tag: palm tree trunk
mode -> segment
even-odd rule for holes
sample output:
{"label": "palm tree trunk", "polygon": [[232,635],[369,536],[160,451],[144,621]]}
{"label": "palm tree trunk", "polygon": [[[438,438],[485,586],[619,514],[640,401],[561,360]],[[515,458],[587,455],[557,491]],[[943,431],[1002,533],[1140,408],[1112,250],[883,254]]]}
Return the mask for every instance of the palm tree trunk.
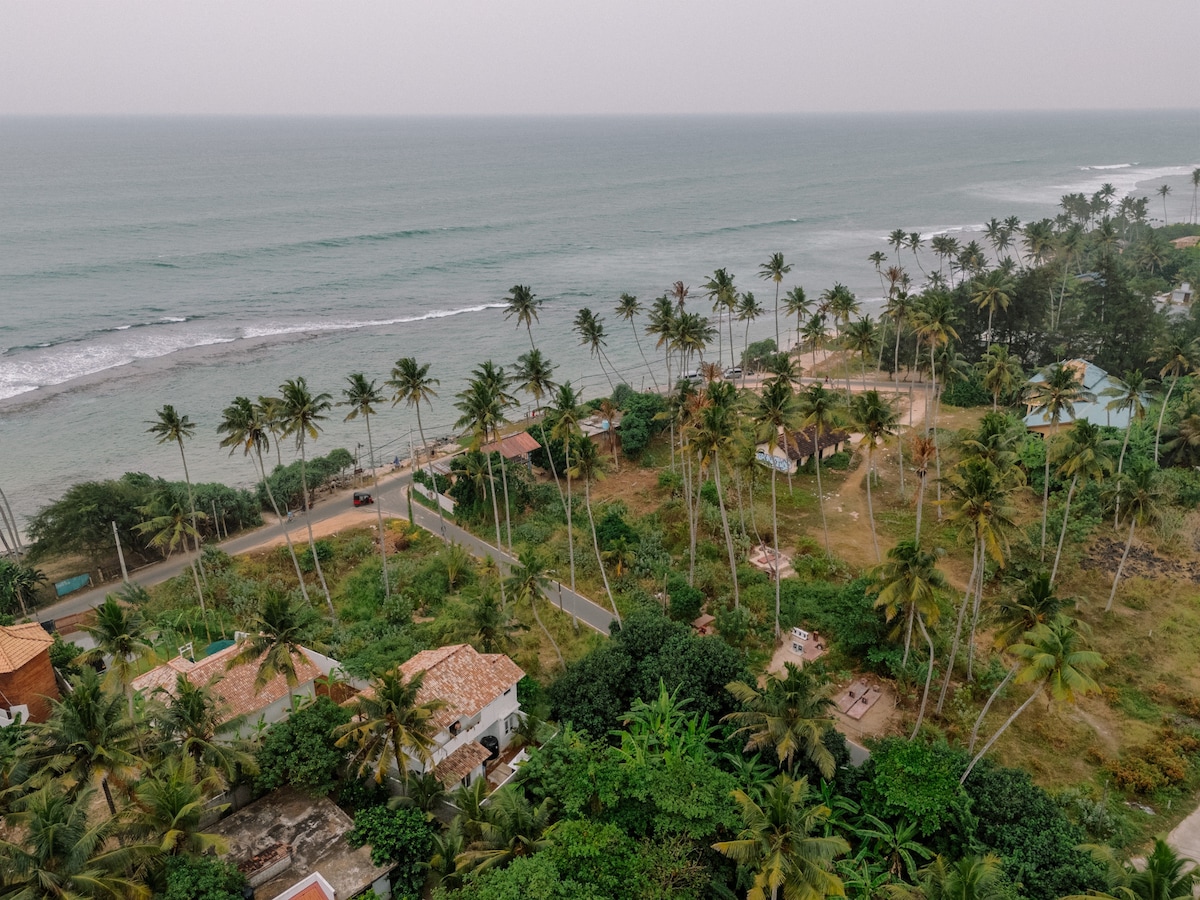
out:
{"label": "palm tree trunk", "polygon": [[1127,557],[1129,553],[1134,535],[1136,524],[1136,517],[1131,517],[1130,529],[1125,547],[1115,575],[1112,588],[1104,611],[1107,612],[1111,611],[1118,585]]}
{"label": "palm tree trunk", "polygon": [[1069,518],[1069,514],[1074,491],[1077,485],[1078,475],[1076,474],[1072,478],[1069,488],[1064,511],[1062,527],[1050,578],[1050,585],[1053,586],[1057,572],[1065,539]]}
{"label": "palm tree trunk", "polygon": [[1156,430],[1154,456],[1154,460],[1157,466],[1159,459],[1159,448],[1161,432],[1166,411],[1169,404],[1169,398],[1178,379],[1176,375],[1172,380],[1160,411],[1160,415]]}
{"label": "palm tree trunk", "polygon": [[513,552],[512,544],[511,523],[511,511],[506,473],[506,465],[503,453],[499,452],[502,476],[502,482],[505,504],[505,522],[508,552],[511,556]]}
{"label": "palm tree trunk", "polygon": [[193,529],[193,545],[196,553],[200,554],[200,543],[197,519],[189,471],[186,461],[182,439],[178,439],[185,476],[191,520],[191,524]]}
{"label": "palm tree trunk", "polygon": [[941,715],[953,671],[961,636],[962,627],[966,611],[972,598],[975,580],[979,573],[981,549],[977,539],[973,551],[973,567],[966,592],[960,606],[951,648],[948,659],[947,667],[936,708],[936,714]]}
{"label": "palm tree trunk", "polygon": [[622,628],[622,622],[608,578],[598,543],[598,538],[595,526],[593,513],[590,503],[590,476],[585,481],[585,503],[591,532],[593,539],[593,545],[605,590],[612,606],[618,629]]}
{"label": "palm tree trunk", "polygon": [[919,474],[919,488],[917,502],[914,543],[919,547],[922,521],[923,502],[926,480],[926,474],[923,472]]}
{"label": "palm tree trunk", "polygon": [[964,783],[976,764],[988,751],[1002,734],[1042,691],[1045,683],[1039,683],[1038,687],[1034,690],[1028,699],[1015,710],[972,760],[960,780],[960,784]]}
{"label": "palm tree trunk", "polygon": [[824,500],[821,473],[821,451],[820,447],[821,429],[817,428],[814,433],[815,434],[814,451],[818,493],[819,509],[821,517],[827,558],[831,558],[830,542],[824,505]]}
{"label": "palm tree trunk", "polygon": [[[385,591],[385,600],[390,600],[390,584],[387,563],[386,540],[382,516],[382,509],[379,500],[379,489],[377,469],[374,463],[373,440],[370,425],[370,415],[364,412],[364,416],[368,438],[368,447],[373,475],[373,485],[375,494],[378,528],[381,556],[383,583]],[[434,489],[436,496],[436,481]]]}
{"label": "palm tree trunk", "polygon": [[427,462],[428,467],[427,471],[435,498],[443,540],[446,539],[444,514],[441,503],[441,494],[437,487],[436,476],[432,467],[433,455],[429,450],[423,431],[419,400],[415,405],[418,424],[418,432],[422,445],[422,450],[426,452],[428,457]]}
{"label": "palm tree trunk", "polygon": [[635,337],[635,341],[641,357],[646,368],[650,371],[656,392],[660,390],[656,375],[653,368],[649,363],[640,344],[640,339],[637,328],[633,325],[632,318],[630,321]]}
{"label": "palm tree trunk", "polygon": [[295,570],[302,595],[306,603],[311,607],[311,602],[290,534],[286,519],[280,513],[266,474],[260,449],[256,451],[260,469],[262,473],[264,486],[273,510],[282,525],[285,539]]}
{"label": "palm tree trunk", "polygon": [[494,516],[496,546],[498,551],[503,552],[503,545],[498,506],[497,493],[495,490],[494,471],[491,460],[491,453],[487,453],[486,458],[489,480],[488,491],[491,496]]}
{"label": "palm tree trunk", "polygon": [[1008,672],[1003,680],[991,694],[985,704],[982,710],[977,718],[972,731],[968,749],[968,753],[973,753],[977,738],[978,731],[988,712],[992,704],[1006,686],[1016,674],[1019,668],[1015,664]]}
{"label": "palm tree trunk", "polygon": [[117,813],[110,787],[107,777],[100,778],[103,794],[106,802],[110,810],[110,816],[116,817]]}
{"label": "palm tree trunk", "polygon": [[719,452],[714,452],[714,472],[719,506],[724,534],[726,542],[731,570],[735,608],[740,607],[740,600],[735,551],[729,526],[727,513],[723,499],[722,484],[720,474],[720,457]]}
{"label": "palm tree trunk", "polygon": [[[206,609],[199,574],[197,561],[193,559],[190,566],[197,591],[204,624],[206,636],[211,643],[211,637],[207,620]],[[22,600],[22,608],[24,613],[24,604]]]}
{"label": "palm tree trunk", "polygon": [[572,500],[572,494],[569,455],[570,443],[570,437],[568,434],[564,439],[564,448],[566,468],[564,475],[566,482],[566,512],[568,539],[568,548],[571,586],[572,592],[576,590],[575,562],[573,545]]}
{"label": "palm tree trunk", "polygon": [[868,448],[868,460],[866,476],[867,486],[867,495],[869,518],[873,543],[878,563],[882,561],[877,535],[873,511],[872,489],[871,484],[872,476],[874,443],[873,442]]}
{"label": "palm tree trunk", "polygon": [[927,705],[935,663],[935,652],[933,643],[922,617],[918,615],[917,620],[920,630],[928,645],[929,655],[927,674],[918,716],[913,732],[909,740],[913,741],[918,733],[923,720]]}
{"label": "palm tree trunk", "polygon": [[337,619],[329,590],[320,563],[312,528],[306,474],[306,453],[305,442],[301,439],[300,444],[303,499],[307,532],[315,569],[327,602],[333,624],[337,626]]}
{"label": "palm tree trunk", "polygon": [[563,505],[564,515],[566,514],[566,501],[564,492],[558,476],[544,425],[544,418],[539,423],[540,430],[542,438],[542,444],[545,451],[560,499],[560,503]]}
{"label": "palm tree trunk", "polygon": [[1121,482],[1120,480],[1123,469],[1123,461],[1128,446],[1133,420],[1132,410],[1124,437],[1116,472],[1117,480],[1117,490],[1115,499],[1114,526],[1114,530],[1118,527],[1120,508],[1120,488]]}
{"label": "palm tree trunk", "polygon": [[932,413],[933,425],[932,434],[933,438],[935,462],[937,513],[939,522],[942,517],[941,492],[940,444],[938,438],[938,416],[940,400],[938,390],[936,375],[936,359],[932,344],[930,348],[931,366],[931,387],[933,403],[933,409]]}
{"label": "palm tree trunk", "polygon": [[1050,471],[1049,446],[1049,438],[1044,438],[1045,461],[1044,468],[1043,509],[1041,536],[1041,549],[1040,558],[1044,564],[1047,528],[1048,510],[1049,477]]}
{"label": "palm tree trunk", "polygon": [[777,505],[776,488],[777,472],[773,464],[772,466],[771,484],[772,490],[772,517],[774,557],[773,561],[775,578],[775,624],[774,632],[777,643],[781,635],[780,621],[781,591],[780,562],[778,532]]}
{"label": "palm tree trunk", "polygon": [[558,645],[553,636],[540,618],[537,608],[537,602],[536,591],[531,591],[530,597],[531,608],[536,622],[548,638],[559,660],[561,666],[565,669],[565,661]]}
{"label": "palm tree trunk", "polygon": [[910,605],[908,610],[905,634],[905,639],[904,654],[902,660],[902,668],[906,668],[909,657],[910,651],[914,620],[916,615],[916,605]]}
{"label": "palm tree trunk", "polygon": [[983,586],[986,575],[986,554],[982,534],[979,538],[980,552],[980,569],[976,583],[974,600],[967,652],[967,680],[970,684],[973,680],[973,664],[975,652],[975,636],[981,607]]}
{"label": "palm tree trunk", "polygon": [[988,337],[985,352],[990,349],[992,342],[992,336],[993,318],[995,309],[994,305],[989,305],[988,332]]}
{"label": "palm tree trunk", "polygon": [[776,284],[775,305],[774,309],[775,331],[776,351],[781,353],[782,349],[780,345],[779,310],[779,299],[780,281],[777,279]]}

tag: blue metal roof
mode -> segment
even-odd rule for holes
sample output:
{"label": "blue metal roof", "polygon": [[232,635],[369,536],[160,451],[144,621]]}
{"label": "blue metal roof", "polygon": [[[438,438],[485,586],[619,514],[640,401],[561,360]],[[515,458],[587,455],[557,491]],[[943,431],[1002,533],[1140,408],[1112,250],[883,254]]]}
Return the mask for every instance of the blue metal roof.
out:
{"label": "blue metal roof", "polygon": [[[1086,420],[1095,425],[1124,429],[1129,425],[1131,412],[1128,408],[1108,409],[1108,405],[1114,398],[1102,395],[1105,390],[1118,386],[1119,382],[1098,366],[1082,359],[1075,359],[1062,362],[1065,367],[1074,369],[1083,388],[1096,396],[1094,401],[1079,401],[1074,404],[1074,417],[1064,411],[1059,423],[1060,427],[1069,425],[1077,419]],[[1023,419],[1026,428],[1048,427],[1052,424],[1048,415],[1044,411],[1032,410]],[[1037,384],[1045,379],[1040,371],[1029,380],[1029,384]]]}

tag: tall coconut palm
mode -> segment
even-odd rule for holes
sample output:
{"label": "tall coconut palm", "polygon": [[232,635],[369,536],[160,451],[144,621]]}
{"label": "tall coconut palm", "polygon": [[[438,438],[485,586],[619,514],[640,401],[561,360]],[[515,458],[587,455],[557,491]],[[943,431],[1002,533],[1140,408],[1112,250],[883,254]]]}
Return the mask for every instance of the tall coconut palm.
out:
{"label": "tall coconut palm", "polygon": [[901,228],[892,230],[888,237],[889,244],[896,253],[897,262],[900,262],[901,251],[908,246],[908,235],[910,234]]}
{"label": "tall coconut palm", "polygon": [[[749,367],[746,357],[748,352],[748,340],[750,325],[754,320],[762,315],[765,311],[752,292],[746,291],[740,295],[737,307],[736,314],[738,321],[746,323],[744,341],[743,355],[740,364],[743,369],[742,380],[742,387],[745,387],[746,372]],[[739,364],[736,357],[733,361],[735,365]]]}
{"label": "tall coconut palm", "polygon": [[852,398],[849,408],[849,418],[863,434],[860,446],[865,447],[867,455],[867,472],[866,476],[868,508],[873,543],[878,563],[881,559],[873,511],[872,489],[871,485],[874,473],[874,452],[877,445],[884,443],[894,435],[898,422],[898,415],[893,404],[874,389]]}
{"label": "tall coconut palm", "polygon": [[[1055,363],[1042,371],[1030,384],[1030,401],[1033,412],[1040,414],[1043,419],[1049,423],[1051,437],[1056,436],[1064,413],[1074,420],[1075,403],[1093,401],[1095,396],[1083,388],[1073,369],[1062,363]],[[1051,455],[1047,444],[1045,456],[1041,542],[1041,557],[1044,562],[1047,524],[1050,466]]]}
{"label": "tall coconut palm", "polygon": [[[283,412],[282,400],[278,397],[260,395],[257,399],[255,405],[260,414],[263,426],[267,429],[274,441],[277,460],[277,468],[282,467],[281,450],[281,439],[283,428],[282,416]],[[269,447],[264,444],[264,450],[269,451]]]}
{"label": "tall coconut palm", "polygon": [[315,440],[321,432],[320,423],[326,419],[328,411],[332,408],[331,396],[324,392],[314,394],[309,390],[305,377],[284,381],[280,388],[282,402],[281,419],[283,428],[281,437],[292,437],[301,456],[302,495],[310,550],[319,582],[326,599],[331,618],[336,626],[337,619],[330,592],[321,567],[311,523],[309,491],[307,486],[306,465],[306,447],[308,439]]}
{"label": "tall coconut palm", "polygon": [[667,387],[669,391],[673,384],[671,376],[671,360],[673,336],[676,321],[675,308],[667,296],[663,295],[655,299],[648,315],[648,321],[645,329],[647,334],[656,338],[655,348],[664,350],[666,367]]}
{"label": "tall coconut palm", "polygon": [[903,627],[905,647],[903,665],[907,665],[914,621],[918,626],[928,646],[929,658],[921,705],[913,733],[913,738],[918,733],[926,710],[935,664],[935,649],[926,624],[935,625],[940,617],[940,609],[934,593],[934,589],[946,589],[947,583],[937,564],[941,551],[922,551],[916,541],[902,541],[888,551],[888,562],[876,567],[873,573],[879,589],[874,606],[883,609],[889,622],[900,616],[900,622],[893,633],[894,638]]}
{"label": "tall coconut palm", "polygon": [[698,456],[701,471],[711,470],[714,476],[719,510],[729,558],[735,608],[741,605],[735,550],[730,530],[721,477],[721,459],[732,451],[737,415],[736,390],[731,383],[718,381],[709,384],[705,393],[705,401],[698,410],[691,447]]}
{"label": "tall coconut palm", "polygon": [[567,496],[566,507],[568,548],[571,590],[576,589],[573,537],[571,482],[569,471],[571,467],[571,457],[570,453],[572,442],[580,430],[579,397],[568,381],[557,387],[553,404],[556,421],[552,431],[552,437],[562,441],[568,473],[566,479]]}
{"label": "tall coconut palm", "polygon": [[1089,672],[1105,667],[1105,663],[1099,654],[1083,648],[1083,638],[1075,621],[1064,616],[1060,616],[1027,632],[1022,643],[1012,645],[1008,650],[1023,663],[1015,678],[1016,684],[1033,683],[1037,687],[997,730],[973,759],[960,779],[960,783],[965,782],[974,767],[1012,723],[1044,690],[1048,689],[1052,700],[1073,703],[1077,696],[1098,691],[1099,686]]}
{"label": "tall coconut palm", "polygon": [[[603,319],[585,306],[579,310],[575,318],[573,329],[579,336],[581,345],[588,347],[592,357],[598,360],[604,375],[609,382],[610,390],[615,389],[615,384],[608,371],[612,367],[604,349],[607,345]],[[613,367],[613,374],[617,374]],[[608,368],[604,367],[607,361]]]}
{"label": "tall coconut palm", "polygon": [[993,342],[993,318],[996,310],[1007,310],[1011,302],[1012,282],[1002,270],[997,269],[991,271],[974,283],[971,301],[981,311],[986,309],[988,313],[987,338],[987,348],[990,349]]}
{"label": "tall coconut palm", "polygon": [[802,428],[813,428],[815,470],[817,478],[818,498],[827,558],[831,553],[821,476],[821,439],[839,424],[842,407],[841,396],[817,383],[808,386],[799,396],[799,407]]}
{"label": "tall coconut palm", "polygon": [[780,286],[784,275],[788,274],[793,267],[789,264],[785,264],[783,253],[777,252],[772,254],[768,260],[759,266],[759,275],[761,279],[774,282],[775,286],[775,337],[777,349],[782,350],[780,339],[779,318],[779,298]]}
{"label": "tall coconut palm", "polygon": [[[557,388],[552,376],[556,367],[539,350],[535,349],[518,357],[514,375],[515,383],[535,400],[535,415],[541,412],[543,400]],[[545,425],[545,416],[537,415],[542,444],[546,451],[546,456],[565,512],[565,498],[556,468],[553,455],[550,451]]]}
{"label": "tall coconut palm", "polygon": [[[918,348],[922,339],[929,349],[931,368],[931,388],[933,397],[932,424],[935,470],[937,477],[937,496],[940,502],[941,492],[940,444],[938,440],[937,427],[940,399],[938,388],[936,360],[938,351],[959,338],[956,328],[957,316],[950,296],[942,292],[933,292],[925,295],[922,302],[914,311],[913,325],[918,335]],[[926,416],[926,434],[930,433],[930,420]]]}
{"label": "tall coconut palm", "polygon": [[129,718],[134,719],[134,703],[131,681],[138,674],[142,660],[153,655],[152,633],[137,607],[121,605],[113,595],[108,595],[102,604],[95,608],[92,624],[81,624],[81,629],[93,640],[94,646],[81,655],[79,662],[100,668],[107,664],[106,686],[115,686],[127,697]]}
{"label": "tall coconut palm", "polygon": [[538,601],[543,598],[550,583],[544,559],[532,548],[524,548],[519,555],[517,564],[512,567],[507,586],[518,603],[528,600],[536,622],[546,636],[555,652],[561,666],[565,669],[565,661],[558,644],[549,630],[542,621],[538,609]]}
{"label": "tall coconut palm", "polygon": [[[462,414],[455,424],[456,428],[469,427],[472,433],[471,450],[481,451],[489,436],[502,418],[496,393],[492,386],[476,371],[476,376],[469,381],[467,387],[456,395],[455,406]],[[487,471],[486,491],[490,494],[494,518],[496,546],[500,550],[504,545],[501,530],[496,485],[492,463],[492,452],[482,453]]]}
{"label": "tall coconut palm", "polygon": [[679,311],[682,312],[684,308],[686,300],[690,292],[690,287],[685,285],[682,281],[675,281],[672,285],[669,291],[670,296],[674,299]]}
{"label": "tall coconut palm", "polygon": [[826,319],[821,313],[814,313],[809,317],[804,326],[801,333],[803,344],[809,347],[814,354],[814,365],[816,351],[825,346],[827,338]]}
{"label": "tall coconut palm", "polygon": [[[377,497],[379,492],[379,485],[370,422],[370,416],[375,414],[375,406],[384,402],[385,398],[383,392],[378,389],[374,380],[368,382],[363,373],[355,373],[347,376],[347,387],[343,389],[344,400],[337,405],[351,407],[343,420],[347,422],[363,415],[368,438],[368,450],[373,478],[373,486]],[[386,540],[382,516],[382,505],[376,502],[377,520],[385,600],[390,600],[390,585],[387,561]]]}
{"label": "tall coconut palm", "polygon": [[[505,409],[518,405],[518,401],[509,391],[512,384],[512,378],[503,367],[495,365],[492,360],[487,360],[472,372],[471,388],[477,392],[482,391],[483,407],[487,413],[494,440],[500,441],[500,427],[508,422]],[[497,451],[499,457],[505,510],[505,521],[508,552],[513,553],[511,523],[511,510],[508,487],[505,454]]]}
{"label": "tall coconut palm", "polygon": [[1024,381],[1024,373],[1018,359],[1010,354],[1007,345],[991,345],[977,365],[977,371],[981,373],[983,386],[993,397],[993,411],[998,410],[999,397],[1004,396],[1011,396]]}
{"label": "tall coconut palm", "polygon": [[[403,401],[410,408],[415,409],[419,436],[421,441],[422,451],[427,454],[429,482],[436,488],[436,479],[433,469],[433,454],[429,452],[421,418],[421,403],[432,406],[432,400],[438,397],[436,389],[440,384],[440,380],[429,375],[430,364],[419,364],[414,357],[406,357],[397,360],[391,371],[391,376],[384,384],[393,390],[392,407]],[[444,513],[439,499],[438,506],[439,520],[444,535]]]}
{"label": "tall coconut palm", "polygon": [[0,856],[3,860],[0,880],[3,896],[23,900],[78,900],[82,898],[121,898],[125,900],[150,900],[151,891],[141,878],[133,874],[139,866],[153,856],[153,848],[144,845],[121,842],[118,837],[123,823],[113,817],[92,823],[88,819],[93,794],[87,791],[73,797],[58,791],[40,791],[31,795],[24,809],[7,817],[21,838],[16,841],[0,840]]}
{"label": "tall coconut palm", "polygon": [[618,627],[621,628],[621,618],[608,579],[600,549],[590,498],[590,483],[603,477],[604,463],[603,458],[596,443],[588,438],[577,442],[576,447],[575,465],[569,470],[569,477],[582,479],[585,490],[585,506],[587,513],[597,562],[605,589],[610,601]]}
{"label": "tall coconut palm", "polygon": [[[787,315],[796,317],[796,346],[798,351],[801,344],[801,338],[802,324],[805,317],[809,315],[812,304],[802,286],[796,286],[789,290],[785,296],[785,310]],[[782,351],[782,347],[777,348]]]}
{"label": "tall coconut palm", "polygon": [[282,675],[291,690],[299,686],[296,661],[304,658],[305,647],[319,652],[324,648],[317,638],[319,622],[311,608],[293,603],[287,595],[268,591],[249,622],[247,636],[240,641],[238,653],[229,660],[227,669],[258,662],[254,682],[256,690],[260,690],[276,677]]}
{"label": "tall coconut palm", "polygon": [[[179,546],[187,547],[187,539],[196,535],[187,510],[165,489],[153,496],[150,502],[137,510],[147,519],[134,526],[134,532],[148,537],[148,546],[160,550],[168,558]],[[193,557],[189,566],[192,572],[198,600],[207,630],[206,606],[199,572],[198,557]],[[205,519],[205,513],[193,513],[194,518]]]}
{"label": "tall coconut palm", "polygon": [[812,900],[845,894],[842,882],[833,872],[833,859],[849,852],[849,844],[840,836],[821,836],[823,825],[830,815],[828,806],[812,801],[807,778],[794,779],[782,773],[758,795],[752,796],[741,790],[732,792],[744,825],[735,839],[715,843],[712,848],[752,871],[753,881],[746,900],[776,900],[780,897]]}
{"label": "tall coconut palm", "polygon": [[1120,494],[1124,498],[1121,515],[1129,524],[1128,538],[1113,581],[1113,585],[1104,612],[1111,610],[1125,563],[1129,553],[1136,529],[1139,525],[1143,526],[1155,524],[1161,516],[1165,493],[1161,472],[1154,466],[1147,463],[1132,465],[1129,471],[1120,477]]}
{"label": "tall coconut palm", "polygon": [[[790,382],[787,378],[773,378],[768,380],[759,394],[752,396],[749,417],[755,429],[755,440],[766,444],[768,454],[774,461],[781,434],[788,434],[795,429],[800,417],[799,407]],[[778,468],[772,463],[771,470],[772,533],[775,568],[775,625],[774,629],[776,640],[780,637],[781,578],[778,570],[780,562],[776,487]]]}
{"label": "tall coconut palm", "polygon": [[703,286],[707,297],[712,303],[712,311],[718,315],[717,334],[719,342],[718,364],[723,365],[723,347],[721,331],[719,327],[720,317],[728,315],[729,319],[729,327],[731,358],[733,354],[732,323],[733,315],[736,309],[738,296],[733,277],[725,268],[718,268]]}
{"label": "tall coconut palm", "polygon": [[526,326],[531,345],[531,349],[535,349],[531,331],[531,323],[539,320],[539,309],[543,302],[531,290],[529,286],[517,284],[510,288],[504,315],[505,319],[516,317],[518,329],[521,325]]}
{"label": "tall coconut palm", "polygon": [[868,257],[868,261],[871,262],[881,282],[881,288],[885,287],[882,272],[882,264],[887,261],[888,257],[881,251],[873,251]]}
{"label": "tall coconut palm", "polygon": [[[859,356],[862,366],[862,373],[863,389],[866,390],[867,382],[867,363],[874,356],[881,345],[880,334],[878,327],[869,315],[858,319],[847,326],[844,336],[846,348]],[[847,386],[849,392],[849,366],[847,372]]]}
{"label": "tall coconut palm", "polygon": [[399,666],[374,677],[367,689],[356,696],[351,707],[354,718],[334,732],[337,747],[350,747],[360,775],[370,774],[377,783],[382,784],[393,766],[406,785],[410,777],[409,760],[415,761],[423,771],[431,769],[437,734],[442,728],[436,714],[447,706],[446,700],[439,698],[420,699],[426,671],[419,671],[407,678]]}
{"label": "tall coconut palm", "polygon": [[1193,188],[1192,213],[1191,219],[1194,225],[1200,220],[1200,203],[1198,203],[1198,190],[1200,190],[1200,167],[1196,167],[1191,174],[1191,180]]}
{"label": "tall coconut palm", "polygon": [[1164,183],[1157,188],[1156,192],[1162,197],[1164,214],[1164,225],[1169,225],[1166,200],[1172,189],[1169,184]]}
{"label": "tall coconut palm", "polygon": [[731,682],[726,688],[744,709],[727,714],[721,721],[739,726],[732,736],[746,738],[745,752],[752,753],[768,747],[773,750],[782,770],[793,772],[801,755],[818,768],[824,778],[832,778],[836,762],[822,739],[834,723],[829,711],[833,704],[830,683],[822,668],[802,667],[788,661],[782,676],[770,671],[760,687],[741,682]]}
{"label": "tall coconut palm", "polygon": [[271,427],[268,423],[267,409],[276,398],[260,397],[257,405],[245,397],[237,397],[223,412],[217,431],[224,436],[220,442],[220,447],[230,447],[230,456],[240,447],[247,456],[253,451],[257,462],[257,472],[276,517],[280,522],[302,595],[306,603],[311,603],[286,518],[282,516],[266,473],[262,455],[264,450],[269,452]]}
{"label": "tall coconut palm", "polygon": [[624,291],[620,296],[616,308],[616,312],[619,317],[629,322],[635,338],[635,342],[644,365],[650,372],[656,391],[660,389],[655,371],[650,365],[641,346],[639,332],[633,320],[641,313],[642,308],[636,296]]}
{"label": "tall coconut palm", "polygon": [[165,404],[157,413],[157,419],[146,422],[151,426],[146,432],[155,435],[159,444],[174,442],[178,445],[184,470],[189,506],[191,513],[194,548],[195,552],[199,553],[199,534],[193,494],[184,446],[184,439],[193,437],[195,433],[195,425],[187,415],[180,415],[171,404]]}
{"label": "tall coconut palm", "polygon": [[1168,338],[1155,352],[1149,361],[1164,363],[1158,373],[1161,380],[1170,377],[1171,381],[1162,405],[1155,435],[1154,462],[1158,464],[1160,439],[1165,413],[1169,405],[1171,393],[1181,377],[1191,371],[1195,371],[1200,363],[1200,338],[1194,339],[1189,343],[1185,344],[1175,338]]}
{"label": "tall coconut palm", "polygon": [[932,438],[919,435],[915,435],[912,440],[911,456],[914,469],[918,476],[918,487],[914,542],[920,544],[923,504],[929,466],[934,457],[934,446]]}
{"label": "tall coconut palm", "polygon": [[1084,419],[1075,422],[1070,430],[1058,441],[1047,448],[1059,464],[1059,476],[1071,479],[1065,504],[1062,527],[1050,578],[1051,586],[1055,581],[1067,530],[1072,499],[1079,482],[1100,481],[1113,470],[1113,462],[1108,450],[1109,441],[1103,437],[1100,428]]}

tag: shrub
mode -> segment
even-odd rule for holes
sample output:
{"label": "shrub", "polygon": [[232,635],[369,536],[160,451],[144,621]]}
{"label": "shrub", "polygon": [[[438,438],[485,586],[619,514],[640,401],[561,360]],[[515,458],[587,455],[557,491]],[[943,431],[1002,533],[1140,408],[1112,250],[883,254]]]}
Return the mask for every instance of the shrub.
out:
{"label": "shrub", "polygon": [[415,900],[419,897],[424,878],[424,864],[430,857],[433,846],[434,832],[421,811],[411,807],[392,810],[383,805],[358,811],[354,819],[354,827],[347,835],[347,840],[353,848],[370,844],[372,862],[377,866],[393,866],[392,877],[394,896],[402,900]]}
{"label": "shrub", "polygon": [[162,900],[242,900],[246,879],[231,862],[208,856],[181,856],[168,856],[166,863],[166,890],[161,896]]}
{"label": "shrub", "polygon": [[961,408],[965,408],[991,405],[993,399],[983,386],[981,377],[977,374],[973,373],[970,377],[956,381],[942,392],[942,402],[948,405]]}
{"label": "shrub", "polygon": [[670,603],[669,607],[671,618],[677,621],[690,623],[699,616],[704,600],[704,594],[699,590],[689,585],[683,577],[678,575],[674,575],[668,579],[667,590]]}
{"label": "shrub", "polygon": [[334,551],[332,544],[326,540],[316,540],[311,547],[306,547],[297,555],[302,571],[310,573],[315,570],[313,558],[313,548],[316,548],[316,557],[323,565],[333,559]]}
{"label": "shrub", "polygon": [[325,697],[318,697],[314,702],[295,711],[286,719],[271,726],[261,747],[256,754],[259,770],[255,783],[260,791],[269,791],[285,785],[293,786],[314,796],[325,796],[335,787],[337,770],[346,758],[345,752],[335,746],[334,729],[351,721],[351,712]]}

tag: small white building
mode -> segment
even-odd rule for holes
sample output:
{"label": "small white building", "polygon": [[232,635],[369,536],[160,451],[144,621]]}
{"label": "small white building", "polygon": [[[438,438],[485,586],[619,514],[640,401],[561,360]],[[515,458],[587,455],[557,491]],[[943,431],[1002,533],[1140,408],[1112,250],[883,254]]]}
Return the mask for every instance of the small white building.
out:
{"label": "small white building", "polygon": [[[525,674],[506,654],[481,654],[468,644],[458,644],[418,653],[399,668],[407,681],[423,670],[424,677],[416,698],[419,703],[440,698],[447,705],[433,716],[438,731],[432,757],[432,773],[448,788],[469,784],[484,774],[487,761],[498,757],[510,742],[512,733],[521,721],[516,685]],[[423,770],[418,762],[410,759],[411,769]]]}

